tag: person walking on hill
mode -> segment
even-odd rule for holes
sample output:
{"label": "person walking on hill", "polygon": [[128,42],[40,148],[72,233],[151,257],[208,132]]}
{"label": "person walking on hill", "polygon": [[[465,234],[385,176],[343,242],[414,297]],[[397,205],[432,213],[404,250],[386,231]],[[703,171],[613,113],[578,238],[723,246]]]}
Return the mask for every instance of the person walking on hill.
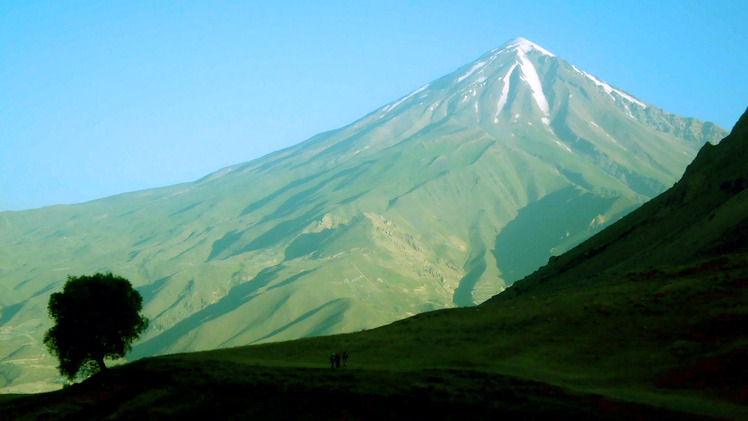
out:
{"label": "person walking on hill", "polygon": [[342,355],[343,367],[347,367],[347,360],[349,356],[348,355],[347,351],[344,351]]}
{"label": "person walking on hill", "polygon": [[335,353],[331,353],[329,357],[329,360],[331,365],[331,369],[333,369],[334,371],[335,365],[335,359],[336,359],[335,355],[336,355]]}
{"label": "person walking on hill", "polygon": [[336,353],[334,354],[335,358],[335,364],[336,368],[340,368],[341,356],[339,353]]}

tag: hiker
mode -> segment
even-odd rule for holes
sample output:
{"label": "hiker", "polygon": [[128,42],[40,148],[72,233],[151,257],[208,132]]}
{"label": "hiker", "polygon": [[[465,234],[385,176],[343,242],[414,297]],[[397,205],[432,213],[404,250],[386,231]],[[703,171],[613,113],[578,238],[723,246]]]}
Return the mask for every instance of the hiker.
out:
{"label": "hiker", "polygon": [[336,368],[340,368],[341,355],[339,353],[335,353],[335,364]]}
{"label": "hiker", "polygon": [[331,353],[329,357],[329,358],[331,365],[331,369],[334,369],[335,367],[335,359],[336,361],[335,353]]}
{"label": "hiker", "polygon": [[347,351],[344,351],[342,356],[343,366],[343,367],[347,367],[347,363],[348,355]]}

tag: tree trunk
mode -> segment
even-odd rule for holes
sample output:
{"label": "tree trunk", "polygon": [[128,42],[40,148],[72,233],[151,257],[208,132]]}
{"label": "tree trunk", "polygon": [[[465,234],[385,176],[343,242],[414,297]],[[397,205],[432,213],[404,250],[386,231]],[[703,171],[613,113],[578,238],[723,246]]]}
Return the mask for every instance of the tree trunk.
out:
{"label": "tree trunk", "polygon": [[103,357],[98,357],[95,361],[97,362],[99,367],[100,373],[105,373],[109,370],[108,369],[105,364],[104,361]]}

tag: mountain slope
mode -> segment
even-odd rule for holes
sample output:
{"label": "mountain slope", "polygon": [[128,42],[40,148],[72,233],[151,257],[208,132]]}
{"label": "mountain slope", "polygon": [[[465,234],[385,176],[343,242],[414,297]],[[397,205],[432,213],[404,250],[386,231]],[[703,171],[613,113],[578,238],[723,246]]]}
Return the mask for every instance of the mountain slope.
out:
{"label": "mountain slope", "polygon": [[742,253],[748,249],[748,165],[744,160],[735,158],[746,156],[748,150],[748,113],[745,113],[727,138],[721,141],[718,148],[707,143],[688,167],[682,179],[666,192],[658,196],[607,229],[560,257],[552,259],[547,265],[493,299],[501,301],[529,291],[535,294],[575,287],[592,279],[599,283],[601,278],[614,278],[622,273],[642,271],[653,265],[677,266],[732,253]]}
{"label": "mountain slope", "polygon": [[0,214],[0,226],[3,231],[0,329],[4,345],[0,355],[0,387],[10,390],[49,389],[55,364],[41,345],[42,332],[50,325],[45,311],[49,294],[59,289],[66,276],[109,270],[131,280],[144,297],[144,311],[152,327],[134,348],[131,358],[178,351],[206,349],[366,329],[431,309],[477,304],[624,215],[673,184],[705,141],[717,142],[726,132],[713,124],[669,114],[595,78],[528,41],[519,38],[343,128],[318,135],[298,145],[253,161],[224,169],[192,183],[120,195],[82,204]]}
{"label": "mountain slope", "polygon": [[[25,397],[0,397],[0,411],[15,419],[105,418],[109,419],[170,418],[199,415],[261,419],[392,419],[413,418],[464,419],[467,413],[471,418],[606,419],[746,419],[748,412],[745,402],[748,374],[746,322],[748,314],[748,250],[745,238],[748,169],[743,158],[748,146],[748,110],[731,134],[717,146],[705,145],[682,179],[673,188],[481,306],[429,312],[364,332],[145,359],[57,392]],[[331,370],[325,360],[330,350],[349,350],[348,368]],[[599,261],[619,261],[626,270],[653,264],[639,272],[598,271]],[[654,237],[659,243],[645,250],[647,261],[642,263],[640,245],[649,245]],[[686,228],[665,238],[674,225]]]}

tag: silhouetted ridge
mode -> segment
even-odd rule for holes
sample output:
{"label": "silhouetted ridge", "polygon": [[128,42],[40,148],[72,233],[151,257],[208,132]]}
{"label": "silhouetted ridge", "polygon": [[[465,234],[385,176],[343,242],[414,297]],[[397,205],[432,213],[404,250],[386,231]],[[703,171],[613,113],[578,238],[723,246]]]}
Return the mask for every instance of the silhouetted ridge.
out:
{"label": "silhouetted ridge", "polygon": [[609,282],[631,272],[654,266],[688,264],[726,254],[747,251],[748,246],[748,165],[745,158],[748,154],[748,109],[739,120],[730,134],[717,145],[705,144],[682,178],[673,187],[606,229],[563,255],[551,258],[548,264],[488,301],[503,301],[525,293],[539,294],[596,283]]}

